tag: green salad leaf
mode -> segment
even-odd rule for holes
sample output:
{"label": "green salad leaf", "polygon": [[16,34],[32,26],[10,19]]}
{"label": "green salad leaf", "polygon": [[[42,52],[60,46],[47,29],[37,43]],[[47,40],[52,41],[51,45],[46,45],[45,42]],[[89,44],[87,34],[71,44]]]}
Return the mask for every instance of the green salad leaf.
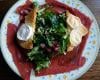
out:
{"label": "green salad leaf", "polygon": [[49,67],[50,61],[48,57],[44,54],[43,55],[43,51],[39,50],[39,47],[35,47],[30,51],[32,52],[27,53],[28,55],[28,57],[30,60],[35,62],[36,68],[35,70],[38,71],[42,69],[43,68]]}
{"label": "green salad leaf", "polygon": [[[61,14],[59,14],[59,15],[52,12],[53,11],[48,10],[45,8],[41,9],[38,13],[36,23],[36,30],[33,41],[34,48],[28,53],[27,52],[28,59],[34,63],[36,65],[35,68],[36,71],[40,71],[41,69],[49,67],[50,63],[50,58],[51,60],[52,55],[54,55],[54,53],[62,55],[67,51],[67,48],[69,44],[69,34],[66,23],[66,18],[65,13]],[[43,44],[42,46],[41,48],[41,44]]]}

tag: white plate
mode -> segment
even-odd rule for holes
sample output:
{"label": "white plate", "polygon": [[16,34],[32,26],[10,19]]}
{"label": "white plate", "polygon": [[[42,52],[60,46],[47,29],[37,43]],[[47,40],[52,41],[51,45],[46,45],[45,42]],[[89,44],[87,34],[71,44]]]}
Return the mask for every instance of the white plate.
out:
{"label": "white plate", "polygon": [[[86,59],[86,62],[83,67],[80,68],[72,71],[71,72],[67,72],[62,74],[51,75],[39,77],[35,77],[34,75],[34,71],[31,72],[31,75],[30,80],[75,80],[82,76],[83,74],[87,72],[87,70],[91,67],[95,60],[97,56],[99,48],[99,28],[95,18],[91,12],[83,3],[78,0],[58,0],[69,5],[72,7],[76,8],[82,12],[86,15],[90,17],[90,19],[94,20],[93,21],[90,31],[89,37],[84,50],[82,54],[82,57],[83,55]],[[20,73],[19,73],[17,68],[13,61],[13,60],[12,56],[7,47],[6,38],[8,37],[6,36],[7,30],[7,24],[10,22],[15,24],[18,25],[19,21],[19,15],[15,13],[16,8],[21,5],[26,1],[24,0],[19,0],[8,12],[3,21],[1,27],[1,38],[0,40],[2,53],[4,58],[13,71],[20,76]],[[40,2],[40,4],[44,3],[45,0],[38,0],[36,1]]]}

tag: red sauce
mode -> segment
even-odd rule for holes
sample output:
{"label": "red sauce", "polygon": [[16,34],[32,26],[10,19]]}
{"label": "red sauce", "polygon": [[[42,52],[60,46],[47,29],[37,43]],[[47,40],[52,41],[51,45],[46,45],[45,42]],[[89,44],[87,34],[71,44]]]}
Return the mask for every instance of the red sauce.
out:
{"label": "red sauce", "polygon": [[[50,74],[54,74],[67,72],[81,67],[83,66],[86,60],[85,58],[81,56],[82,54],[83,49],[84,51],[84,47],[86,43],[87,37],[88,39],[88,34],[84,37],[83,38],[81,44],[77,47],[71,52],[67,53],[67,55],[62,55],[54,57],[51,59],[51,63],[49,68],[43,69],[38,73],[36,71],[36,75],[38,76],[41,76]],[[22,54],[25,54],[21,51],[23,51],[16,43],[16,37],[15,39],[16,35],[17,28],[14,24],[10,23],[8,24],[7,37],[7,42],[8,48],[12,55],[14,61],[23,79],[27,80],[31,79],[29,78],[30,76],[31,71],[32,67],[32,64],[25,59]],[[68,6],[53,0],[48,0],[49,3],[55,6],[54,10],[55,9],[59,9],[55,12],[60,12],[60,13],[67,9],[70,12],[75,15],[79,17],[80,17],[80,18],[82,22],[87,28],[88,29],[90,29],[91,24],[91,20],[86,16],[82,13],[76,9],[72,8]],[[22,10],[26,10],[27,10],[27,9],[29,6],[26,8],[26,7],[25,5],[25,9],[22,8]],[[31,5],[29,1],[30,0],[28,0],[28,4]],[[24,16],[21,14],[24,18],[26,16]],[[20,8],[19,13],[21,10]]]}

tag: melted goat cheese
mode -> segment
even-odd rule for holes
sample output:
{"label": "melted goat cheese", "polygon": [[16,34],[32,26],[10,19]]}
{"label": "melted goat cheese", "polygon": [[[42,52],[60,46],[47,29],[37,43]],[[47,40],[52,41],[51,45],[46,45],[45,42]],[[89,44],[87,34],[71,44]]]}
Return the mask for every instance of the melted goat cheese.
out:
{"label": "melted goat cheese", "polygon": [[82,40],[82,34],[81,36],[77,30],[72,30],[70,34],[70,41],[73,46],[76,46],[80,44]]}
{"label": "melted goat cheese", "polygon": [[68,24],[72,29],[76,29],[80,27],[81,23],[80,18],[73,15],[69,13],[68,14],[67,22]]}
{"label": "melted goat cheese", "polygon": [[68,47],[70,48],[69,51],[73,50],[71,49],[74,48],[74,47],[79,45],[81,43],[82,39],[82,37],[86,35],[88,32],[87,28],[83,25],[79,17],[75,16],[68,12],[67,13],[67,24],[69,25],[70,29],[70,40],[71,46]]}
{"label": "melted goat cheese", "polygon": [[34,30],[32,27],[26,24],[22,24],[17,33],[17,37],[19,40],[26,41],[30,39],[31,37],[32,39],[32,35],[33,36],[35,31]]}

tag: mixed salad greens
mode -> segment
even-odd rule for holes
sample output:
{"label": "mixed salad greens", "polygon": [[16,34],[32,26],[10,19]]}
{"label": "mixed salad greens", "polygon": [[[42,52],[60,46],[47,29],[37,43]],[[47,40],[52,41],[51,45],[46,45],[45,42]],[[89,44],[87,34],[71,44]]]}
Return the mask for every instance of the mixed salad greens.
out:
{"label": "mixed salad greens", "polygon": [[62,55],[67,52],[67,48],[69,44],[69,33],[68,28],[66,22],[66,15],[65,13],[59,14],[54,13],[52,10],[50,10],[48,6],[47,7],[40,9],[38,13],[37,12],[36,28],[36,29],[33,41],[34,48],[28,53],[27,54],[29,59],[34,63],[35,63],[36,67],[35,65],[35,70],[38,71],[44,68],[45,68],[49,67],[50,63],[50,60],[53,56],[58,55]]}

